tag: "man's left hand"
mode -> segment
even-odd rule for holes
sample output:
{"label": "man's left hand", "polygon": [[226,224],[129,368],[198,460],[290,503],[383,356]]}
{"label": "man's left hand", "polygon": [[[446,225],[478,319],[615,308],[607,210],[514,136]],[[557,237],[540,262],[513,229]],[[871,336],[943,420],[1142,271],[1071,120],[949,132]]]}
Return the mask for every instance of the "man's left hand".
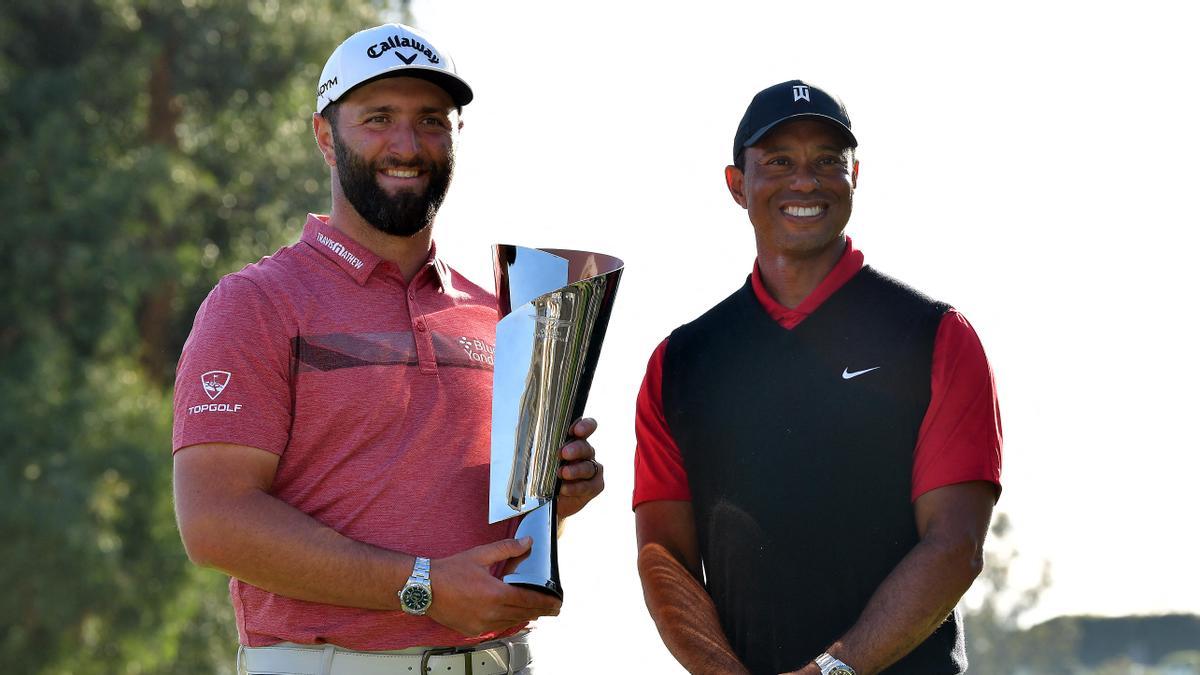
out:
{"label": "man's left hand", "polygon": [[574,423],[571,428],[571,433],[574,438],[561,449],[561,462],[558,474],[562,480],[558,498],[558,518],[565,518],[578,512],[604,489],[603,466],[595,460],[595,450],[587,440],[597,428],[595,419],[583,418]]}

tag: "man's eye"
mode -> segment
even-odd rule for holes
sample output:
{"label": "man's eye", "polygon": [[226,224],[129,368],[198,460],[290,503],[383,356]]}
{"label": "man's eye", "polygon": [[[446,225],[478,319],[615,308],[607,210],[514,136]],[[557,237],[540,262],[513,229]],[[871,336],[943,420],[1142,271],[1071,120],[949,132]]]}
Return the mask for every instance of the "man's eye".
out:
{"label": "man's eye", "polygon": [[768,160],[766,164],[770,165],[785,166],[790,165],[791,163],[790,159],[785,157],[775,157]]}
{"label": "man's eye", "polygon": [[449,123],[445,120],[438,117],[427,117],[422,119],[422,124],[436,126],[444,128],[449,128]]}
{"label": "man's eye", "polygon": [[385,115],[375,115],[366,119],[367,123],[376,124],[382,124],[388,122],[388,117]]}

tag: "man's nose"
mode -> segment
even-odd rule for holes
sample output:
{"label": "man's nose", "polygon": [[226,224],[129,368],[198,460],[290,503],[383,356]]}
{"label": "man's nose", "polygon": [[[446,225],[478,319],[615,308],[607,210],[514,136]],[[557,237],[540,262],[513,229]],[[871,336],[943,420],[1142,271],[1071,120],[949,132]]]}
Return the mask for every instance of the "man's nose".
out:
{"label": "man's nose", "polygon": [[801,192],[811,192],[820,188],[820,180],[815,170],[803,164],[798,164],[791,177],[790,183],[790,187],[794,190]]}
{"label": "man's nose", "polygon": [[392,154],[404,158],[415,157],[419,152],[419,142],[415,127],[407,122],[393,125],[389,139],[388,149]]}

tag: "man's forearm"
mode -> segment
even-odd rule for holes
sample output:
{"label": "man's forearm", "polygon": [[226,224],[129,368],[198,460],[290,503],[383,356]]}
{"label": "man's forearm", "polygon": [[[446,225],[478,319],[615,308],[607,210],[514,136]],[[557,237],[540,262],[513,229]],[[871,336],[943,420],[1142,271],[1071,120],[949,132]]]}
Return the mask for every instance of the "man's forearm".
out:
{"label": "man's forearm", "polygon": [[948,616],[983,567],[974,545],[967,542],[941,542],[934,540],[923,540],[914,547],[877,589],[859,619],[851,629],[828,649],[830,653],[855,668],[859,675],[877,673],[906,655],[927,638]]}
{"label": "man's forearm", "polygon": [[646,603],[665,645],[682,666],[691,673],[721,675],[749,673],[735,655],[724,634],[713,602],[703,587],[674,556],[659,544],[652,543],[644,545],[639,552],[638,565]]}
{"label": "man's forearm", "polygon": [[[374,609],[400,609],[396,594],[411,572],[413,557],[349,539],[291,506],[259,490],[249,490],[216,506],[209,500],[201,511],[190,514],[184,537],[190,557],[198,564],[215,568],[270,592],[293,598],[328,604]],[[177,503],[187,497],[177,494]]]}

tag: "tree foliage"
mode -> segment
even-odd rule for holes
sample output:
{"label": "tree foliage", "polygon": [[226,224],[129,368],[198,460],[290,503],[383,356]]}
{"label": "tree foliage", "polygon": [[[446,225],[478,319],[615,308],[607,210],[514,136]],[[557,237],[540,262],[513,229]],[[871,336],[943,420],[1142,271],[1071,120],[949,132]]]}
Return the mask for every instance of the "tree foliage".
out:
{"label": "tree foliage", "polygon": [[1078,636],[1076,648],[1078,661],[1088,668],[1096,668],[1103,672],[1123,663],[1134,669],[1152,666],[1178,670],[1186,666],[1193,669],[1185,672],[1200,672],[1200,616],[1185,614],[1109,617],[1083,616],[1066,616],[1056,617],[1029,629],[1030,634],[1061,634],[1065,629]]}
{"label": "tree foliage", "polygon": [[1078,665],[1075,651],[1078,635],[1075,625],[1063,624],[1035,634],[1021,629],[1020,620],[1034,608],[1051,582],[1049,564],[1044,565],[1041,579],[1036,585],[1026,588],[1017,587],[1011,578],[1014,563],[1019,554],[1012,542],[1011,524],[1007,514],[998,513],[991,524],[983,574],[975,581],[982,592],[979,604],[965,613],[969,668],[973,672],[1001,675],[1015,675],[1021,673],[1069,673]]}
{"label": "tree foliage", "polygon": [[321,210],[328,201],[327,175],[312,142],[310,121],[319,71],[330,50],[347,34],[378,21],[380,2],[323,0],[7,0],[0,9],[0,178],[6,222],[0,230],[0,373],[0,532],[6,547],[0,569],[0,660],[11,673],[188,673],[230,669],[234,634],[222,577],[188,565],[175,528],[170,497],[170,397],[175,363],[198,304],[219,277],[295,238],[306,211]]}

